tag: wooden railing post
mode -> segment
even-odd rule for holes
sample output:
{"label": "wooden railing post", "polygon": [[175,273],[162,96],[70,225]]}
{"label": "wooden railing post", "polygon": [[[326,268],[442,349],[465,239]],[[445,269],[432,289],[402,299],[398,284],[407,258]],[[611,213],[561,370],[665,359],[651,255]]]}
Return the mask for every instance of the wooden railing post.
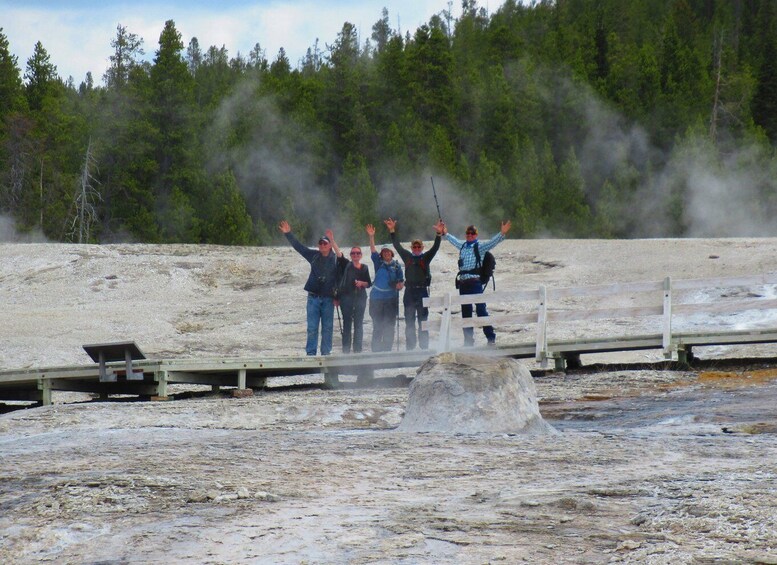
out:
{"label": "wooden railing post", "polygon": [[438,353],[449,352],[451,349],[450,343],[451,343],[450,331],[451,327],[451,293],[446,293],[443,297],[443,306],[437,351]]}
{"label": "wooden railing post", "polygon": [[52,384],[51,379],[44,376],[38,379],[37,387],[40,392],[40,401],[43,406],[48,406],[52,404]]}
{"label": "wooden railing post", "polygon": [[662,346],[665,359],[671,359],[673,354],[672,341],[672,288],[671,277],[665,277],[663,287],[663,331]]}
{"label": "wooden railing post", "polygon": [[547,293],[545,285],[540,285],[539,290],[537,329],[535,360],[540,363],[544,368],[547,364]]}
{"label": "wooden railing post", "polygon": [[238,370],[238,379],[237,388],[241,390],[247,389],[246,388],[246,382],[247,370],[244,368],[242,368]]}
{"label": "wooden railing post", "polygon": [[158,370],[154,372],[154,379],[156,383],[157,393],[157,397],[161,399],[167,398],[168,394],[168,371],[164,370]]}

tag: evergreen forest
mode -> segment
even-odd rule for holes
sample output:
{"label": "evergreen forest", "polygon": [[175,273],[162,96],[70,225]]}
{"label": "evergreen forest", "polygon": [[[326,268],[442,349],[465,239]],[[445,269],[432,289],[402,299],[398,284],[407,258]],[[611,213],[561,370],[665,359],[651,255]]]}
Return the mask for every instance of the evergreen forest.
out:
{"label": "evergreen forest", "polygon": [[109,66],[103,77],[62,78],[41,40],[27,62],[17,61],[0,27],[0,216],[18,234],[41,233],[48,241],[182,243],[265,245],[279,242],[278,221],[286,218],[302,241],[309,243],[331,226],[341,242],[365,243],[364,225],[391,216],[398,220],[401,238],[430,237],[439,210],[452,233],[461,234],[468,223],[478,223],[485,238],[496,232],[502,219],[512,220],[511,237],[631,238],[659,237],[777,236],[777,0],[512,0],[487,8],[466,0],[455,18],[449,5],[416,30],[397,30],[386,8],[367,31],[346,22],[331,43],[314,43],[300,61],[290,61],[284,50],[267,55],[258,41],[250,53],[229,53],[225,46],[201,46],[196,38],[183,38],[170,19],[153,45],[119,23],[112,41]]}

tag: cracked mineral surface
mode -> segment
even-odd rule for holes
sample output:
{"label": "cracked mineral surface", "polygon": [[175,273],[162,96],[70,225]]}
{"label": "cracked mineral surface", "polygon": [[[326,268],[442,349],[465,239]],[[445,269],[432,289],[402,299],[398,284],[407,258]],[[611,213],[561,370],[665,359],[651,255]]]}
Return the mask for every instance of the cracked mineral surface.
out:
{"label": "cracked mineral surface", "polygon": [[[80,393],[54,393],[54,405],[0,413],[0,563],[65,563],[533,563],[653,563],[658,564],[777,563],[777,375],[774,346],[699,348],[700,364],[681,371],[657,365],[661,352],[583,356],[583,368],[553,373],[530,363],[542,417],[561,433],[538,437],[493,433],[398,433],[407,400],[407,379],[396,378],[399,371],[381,371],[376,386],[271,388],[240,399],[207,390],[172,389],[179,399],[166,402],[96,401]],[[149,357],[299,355],[304,343],[304,285],[308,265],[289,248],[231,248],[198,246],[1,244],[0,259],[0,369],[89,363],[81,344],[134,339]],[[508,241],[496,248],[499,290],[575,286],[644,280],[719,277],[772,272],[777,244],[775,239],[583,241],[555,240]],[[449,290],[456,270],[454,250],[444,243],[433,266],[435,295]],[[559,331],[561,337],[630,330],[621,323],[604,321],[591,328],[572,325]],[[717,324],[770,326],[772,312],[723,317]],[[497,327],[499,343],[522,338],[527,330]]]}

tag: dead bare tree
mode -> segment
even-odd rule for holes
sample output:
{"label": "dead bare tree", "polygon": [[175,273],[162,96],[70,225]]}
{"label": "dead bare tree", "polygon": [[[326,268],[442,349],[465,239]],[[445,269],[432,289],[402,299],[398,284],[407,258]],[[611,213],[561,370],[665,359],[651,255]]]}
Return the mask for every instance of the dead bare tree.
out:
{"label": "dead bare tree", "polygon": [[717,139],[717,126],[719,110],[721,85],[723,40],[722,33],[716,39],[714,47],[715,67],[715,86],[713,104],[710,123],[709,135],[714,144]]}
{"label": "dead bare tree", "polygon": [[745,128],[747,123],[746,115],[749,115],[750,102],[755,85],[753,80],[747,73],[737,72],[736,64],[727,45],[735,45],[730,33],[720,29],[715,35],[713,45],[713,69],[714,87],[709,130],[709,136],[713,143],[717,143],[720,132],[733,127]]}
{"label": "dead bare tree", "polygon": [[69,233],[70,240],[79,243],[88,242],[92,225],[97,215],[95,204],[103,199],[94,184],[100,185],[99,181],[93,176],[92,171],[97,170],[97,163],[93,153],[90,138],[87,148],[81,175],[79,181],[79,187],[76,193],[74,201],[75,212],[73,216]]}

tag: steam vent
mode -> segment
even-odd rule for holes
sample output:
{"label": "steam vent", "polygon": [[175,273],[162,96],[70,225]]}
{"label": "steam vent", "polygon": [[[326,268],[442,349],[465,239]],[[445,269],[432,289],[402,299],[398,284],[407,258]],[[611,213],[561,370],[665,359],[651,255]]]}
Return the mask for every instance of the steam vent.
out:
{"label": "steam vent", "polygon": [[444,353],[431,358],[419,370],[409,389],[409,397],[405,415],[397,430],[402,432],[499,433],[515,433],[536,435],[557,433],[555,429],[543,420],[539,410],[534,382],[528,369],[517,360],[460,353]]}

